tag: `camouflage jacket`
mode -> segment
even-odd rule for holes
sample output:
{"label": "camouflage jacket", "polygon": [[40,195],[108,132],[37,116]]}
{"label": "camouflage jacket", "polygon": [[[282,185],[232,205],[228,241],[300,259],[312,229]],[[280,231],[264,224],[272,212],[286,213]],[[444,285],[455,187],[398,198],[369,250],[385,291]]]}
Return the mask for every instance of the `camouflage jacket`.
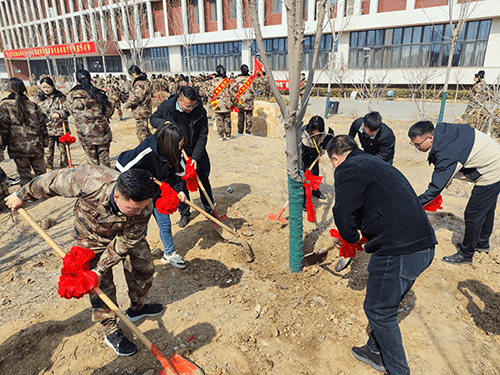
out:
{"label": "camouflage jacket", "polygon": [[481,81],[475,83],[474,84],[471,89],[471,94],[468,100],[473,104],[476,102],[483,103],[484,105],[487,97],[487,87],[485,82]]}
{"label": "camouflage jacket", "polygon": [[[45,119],[49,136],[60,136],[64,134],[64,126],[69,133],[68,119],[70,113],[64,107],[64,105],[66,98],[61,92],[53,90],[55,91],[50,95],[38,95],[34,97],[33,102],[38,105]],[[58,114],[60,119],[53,119],[51,114]]]}
{"label": "camouflage jacket", "polygon": [[65,107],[73,116],[75,120],[75,124],[79,138],[82,144],[87,145],[101,145],[110,143],[112,139],[112,133],[109,124],[109,118],[113,115],[114,109],[109,100],[104,108],[102,103],[96,100],[90,98],[89,94],[80,86],[75,86],[68,94]]}
{"label": "camouflage jacket", "polygon": [[109,100],[113,102],[113,103],[122,101],[123,97],[122,92],[119,88],[114,87],[114,85],[110,85],[108,88],[108,92]]}
{"label": "camouflage jacket", "polygon": [[234,104],[237,108],[245,110],[254,110],[254,105],[255,93],[254,84],[255,80],[251,83],[249,87],[244,91],[240,97],[241,104],[237,104],[237,92],[250,77],[251,76],[243,76],[239,75],[241,76],[236,77],[233,84],[232,83],[231,92]]}
{"label": "camouflage jacket", "polygon": [[48,134],[45,119],[39,107],[25,96],[26,109],[25,116],[25,120],[22,124],[18,116],[17,106],[13,93],[0,102],[0,132],[2,139],[2,144],[8,147],[9,158],[30,157],[43,155],[44,151],[43,149],[48,146]]}
{"label": "camouflage jacket", "polygon": [[301,79],[300,82],[300,94],[302,97],[305,93],[305,91],[307,84],[307,80],[305,79]]}
{"label": "camouflage jacket", "polygon": [[41,175],[22,187],[17,193],[18,198],[25,201],[31,199],[43,199],[58,196],[77,198],[74,210],[74,229],[72,234],[76,241],[77,246],[91,249],[97,254],[102,253],[98,267],[105,271],[121,261],[127,254],[130,249],[134,248],[145,252],[150,251],[149,246],[145,238],[145,231],[153,210],[152,202],[138,215],[128,217],[116,211],[111,204],[115,183],[120,173],[102,166],[89,165],[84,167],[62,169]]}
{"label": "camouflage jacket", "polygon": [[[216,99],[218,103],[218,107],[214,109],[215,113],[227,113],[231,111],[231,82],[217,95]],[[219,85],[223,80],[224,78],[219,77],[215,77],[211,82],[210,89],[208,93],[209,101],[211,102],[214,92]]]}
{"label": "camouflage jacket", "polygon": [[132,108],[132,113],[135,119],[147,119],[151,116],[152,110],[152,104],[151,91],[149,82],[143,79],[135,79],[132,90],[127,101],[123,106],[124,109],[128,108]]}

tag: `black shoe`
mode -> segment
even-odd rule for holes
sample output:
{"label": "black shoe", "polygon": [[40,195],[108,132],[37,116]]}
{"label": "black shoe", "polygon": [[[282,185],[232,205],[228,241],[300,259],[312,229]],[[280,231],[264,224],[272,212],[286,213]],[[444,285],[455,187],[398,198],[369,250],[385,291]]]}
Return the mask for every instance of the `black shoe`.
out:
{"label": "black shoe", "polygon": [[351,350],[352,355],[357,359],[369,365],[376,370],[382,372],[386,371],[383,362],[382,357],[380,353],[374,353],[369,349],[367,345],[360,347],[353,347]]}
{"label": "black shoe", "polygon": [[460,253],[458,251],[457,253],[450,256],[446,256],[442,258],[442,261],[452,264],[467,264],[471,265],[472,263],[472,256],[471,258],[467,258]]}
{"label": "black shoe", "polygon": [[190,221],[190,217],[188,216],[181,216],[181,218],[178,223],[179,227],[182,228],[186,227],[189,221]]}
{"label": "black shoe", "polygon": [[475,251],[488,254],[491,250],[491,248],[489,246],[485,247],[480,247],[476,246]]}
{"label": "black shoe", "polygon": [[145,304],[142,309],[137,311],[133,310],[130,308],[126,310],[126,316],[133,322],[134,322],[141,319],[145,317],[152,317],[158,315],[164,311],[164,308],[162,304]]}
{"label": "black shoe", "polygon": [[119,330],[105,337],[105,343],[110,347],[120,356],[129,356],[135,354],[137,351],[137,346],[129,340],[124,336],[122,331]]}
{"label": "black shoe", "polygon": [[313,196],[321,200],[323,200],[327,198],[322,194],[320,190],[319,189],[317,190],[313,190],[312,192],[312,196]]}

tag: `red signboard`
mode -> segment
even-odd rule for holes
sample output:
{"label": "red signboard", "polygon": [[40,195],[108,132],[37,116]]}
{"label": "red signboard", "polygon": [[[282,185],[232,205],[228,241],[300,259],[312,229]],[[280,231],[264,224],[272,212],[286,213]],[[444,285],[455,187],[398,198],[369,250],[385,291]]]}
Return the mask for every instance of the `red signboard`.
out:
{"label": "red signboard", "polygon": [[54,56],[58,56],[78,54],[87,54],[96,53],[96,48],[94,42],[85,42],[81,43],[69,44],[63,45],[59,45],[47,47],[40,47],[24,49],[8,50],[3,51],[6,58],[11,59],[22,59],[39,57]]}
{"label": "red signboard", "polygon": [[275,81],[278,89],[281,90],[289,90],[289,81],[287,80],[277,80]]}

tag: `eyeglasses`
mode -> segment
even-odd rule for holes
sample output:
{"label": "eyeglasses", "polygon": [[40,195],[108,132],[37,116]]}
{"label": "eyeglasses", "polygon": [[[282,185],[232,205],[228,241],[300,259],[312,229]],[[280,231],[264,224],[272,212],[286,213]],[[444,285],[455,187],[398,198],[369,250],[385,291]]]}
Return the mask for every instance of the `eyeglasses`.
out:
{"label": "eyeglasses", "polygon": [[424,140],[418,143],[414,143],[410,141],[409,144],[417,148],[421,146],[430,136],[430,133]]}
{"label": "eyeglasses", "polygon": [[197,104],[196,102],[192,105],[186,105],[179,97],[178,102],[179,100],[179,104],[183,109],[187,110],[191,110],[195,108]]}

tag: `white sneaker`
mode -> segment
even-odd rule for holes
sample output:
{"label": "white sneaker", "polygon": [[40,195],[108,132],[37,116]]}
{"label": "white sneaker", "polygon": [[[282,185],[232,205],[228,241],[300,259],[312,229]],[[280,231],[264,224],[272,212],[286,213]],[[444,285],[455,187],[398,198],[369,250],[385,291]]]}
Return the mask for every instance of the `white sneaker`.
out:
{"label": "white sneaker", "polygon": [[182,268],[180,269],[186,268],[186,264],[183,260],[181,256],[175,252],[168,256],[164,255],[161,260],[161,263],[165,264],[169,264],[177,268]]}

